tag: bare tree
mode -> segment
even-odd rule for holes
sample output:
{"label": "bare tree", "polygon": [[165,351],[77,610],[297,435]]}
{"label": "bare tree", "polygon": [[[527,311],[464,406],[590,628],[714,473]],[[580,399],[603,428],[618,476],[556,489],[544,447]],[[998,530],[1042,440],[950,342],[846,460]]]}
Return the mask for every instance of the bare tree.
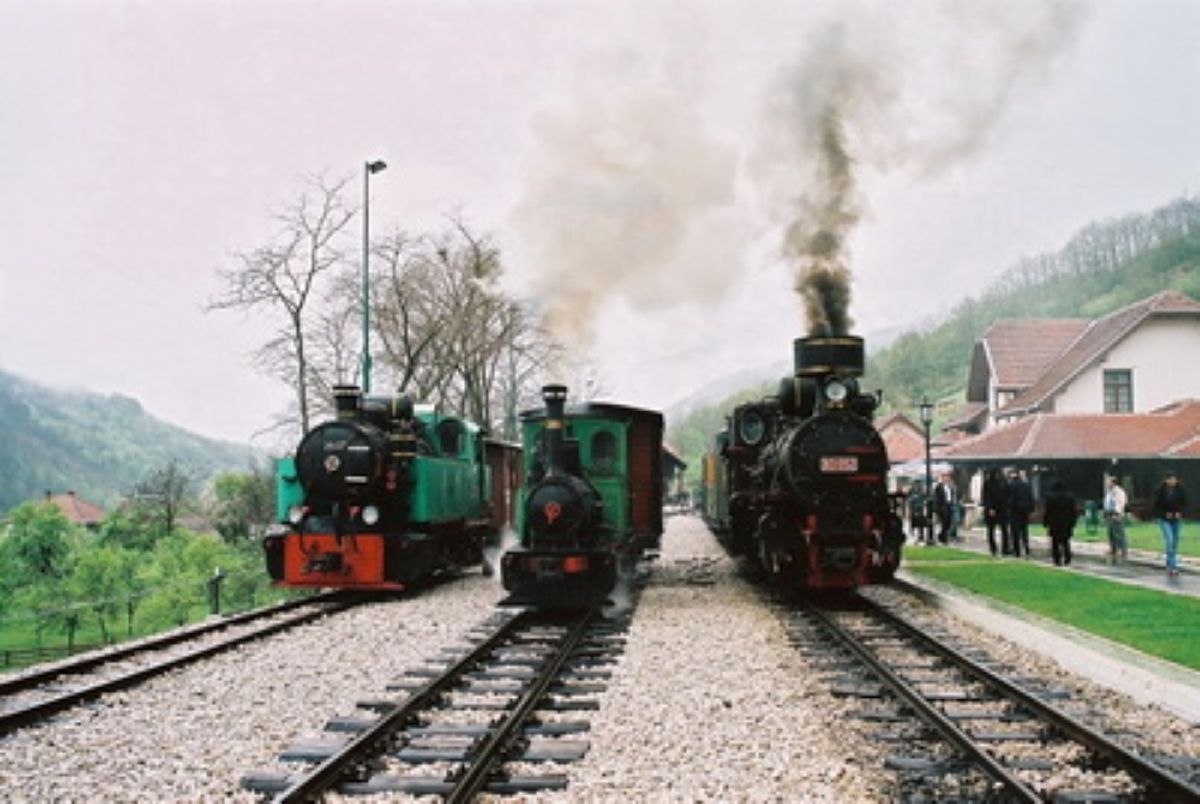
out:
{"label": "bare tree", "polygon": [[149,514],[159,529],[160,536],[170,536],[174,531],[180,514],[189,496],[191,489],[195,482],[195,472],[181,466],[177,460],[171,459],[166,465],[153,472],[134,487],[133,500]]}
{"label": "bare tree", "polygon": [[374,246],[375,262],[380,267],[374,278],[373,322],[382,353],[378,364],[399,390],[494,429],[503,422],[506,435],[514,435],[514,413],[523,386],[531,382],[535,370],[554,349],[547,334],[537,326],[528,311],[502,291],[499,282],[504,267],[498,250],[487,237],[476,234],[462,219],[453,216],[447,229],[438,235],[411,239],[399,232]]}
{"label": "bare tree", "polygon": [[234,255],[239,267],[219,273],[226,284],[226,294],[209,304],[209,309],[274,310],[282,315],[277,335],[255,353],[256,361],[264,371],[290,384],[295,390],[300,430],[308,431],[310,421],[312,383],[309,349],[312,331],[310,306],[322,276],[344,265],[346,258],[339,246],[340,237],[357,212],[346,205],[343,195],[349,177],[331,184],[322,177],[315,177],[294,203],[276,216],[281,228],[274,243]]}

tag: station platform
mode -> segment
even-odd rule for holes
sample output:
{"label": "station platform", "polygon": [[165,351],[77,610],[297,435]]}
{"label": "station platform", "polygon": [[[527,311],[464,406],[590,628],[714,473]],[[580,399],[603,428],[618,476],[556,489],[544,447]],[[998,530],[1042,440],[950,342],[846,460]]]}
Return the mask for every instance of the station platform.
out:
{"label": "station platform", "polygon": [[[1071,540],[1072,563],[1062,570],[1087,573],[1115,581],[1177,594],[1200,596],[1200,561],[1194,558],[1181,556],[1179,562],[1180,574],[1172,576],[1167,573],[1162,552],[1129,549],[1127,561],[1115,565],[1108,563],[1108,542],[1085,542],[1075,538]],[[985,528],[981,527],[959,529],[959,539],[947,546],[989,554]],[[1049,537],[1030,535],[1031,558],[1001,557],[1005,561],[1033,561],[1053,566]],[[1194,523],[1185,523],[1182,539],[1200,538],[1200,533],[1188,533],[1189,526],[1193,529],[1199,527]],[[923,547],[910,541],[904,548],[912,556]]]}

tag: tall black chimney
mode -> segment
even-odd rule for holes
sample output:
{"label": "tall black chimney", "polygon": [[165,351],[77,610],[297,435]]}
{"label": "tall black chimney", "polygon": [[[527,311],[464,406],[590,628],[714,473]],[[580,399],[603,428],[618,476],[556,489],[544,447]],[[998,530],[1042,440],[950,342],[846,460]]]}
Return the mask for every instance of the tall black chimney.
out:
{"label": "tall black chimney", "polygon": [[335,385],[332,390],[335,402],[337,419],[343,421],[355,419],[359,409],[362,393],[357,385]]}
{"label": "tall black chimney", "polygon": [[839,336],[813,336],[794,339],[794,369],[796,377],[818,377],[832,374],[855,377],[862,376],[864,367],[864,353],[863,338],[856,336],[843,335]]}
{"label": "tall black chimney", "polygon": [[546,419],[543,439],[544,443],[547,475],[564,474],[564,463],[563,450],[565,421],[564,416],[567,386],[558,384],[550,384],[542,387],[543,398],[546,408]]}

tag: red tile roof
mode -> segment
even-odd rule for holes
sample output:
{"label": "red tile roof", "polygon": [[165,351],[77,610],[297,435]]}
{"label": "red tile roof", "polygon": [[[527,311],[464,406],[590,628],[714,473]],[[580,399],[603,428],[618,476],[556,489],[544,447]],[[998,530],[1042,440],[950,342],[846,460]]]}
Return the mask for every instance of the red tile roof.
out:
{"label": "red tile roof", "polygon": [[902,463],[924,455],[924,431],[904,414],[896,412],[875,423],[883,439],[890,463]]}
{"label": "red tile roof", "polygon": [[1044,371],[1030,386],[997,412],[1001,415],[1034,410],[1048,398],[1151,316],[1159,315],[1174,316],[1200,316],[1200,304],[1176,291],[1163,291],[1142,301],[1129,305],[1090,323],[1079,335]]}
{"label": "red tile roof", "polygon": [[69,492],[65,494],[47,495],[47,501],[57,506],[67,519],[77,525],[87,525],[98,524],[104,519],[105,513],[103,509],[78,497],[75,492]]}
{"label": "red tile roof", "polygon": [[1090,323],[1087,319],[1077,318],[1051,319],[1006,320],[994,323],[984,334],[981,340],[991,366],[996,385],[1002,388],[1024,388],[1035,382],[1058,357],[1086,330]]}
{"label": "red tile roof", "polygon": [[1200,456],[1200,400],[1189,399],[1143,414],[1036,414],[992,429],[978,436],[961,441],[940,452],[940,457],[950,460],[989,460],[1051,458],[1090,458],[1172,456]]}
{"label": "red tile roof", "polygon": [[968,402],[953,412],[944,426],[944,430],[960,430],[968,428],[984,416],[988,410],[988,405],[983,402]]}

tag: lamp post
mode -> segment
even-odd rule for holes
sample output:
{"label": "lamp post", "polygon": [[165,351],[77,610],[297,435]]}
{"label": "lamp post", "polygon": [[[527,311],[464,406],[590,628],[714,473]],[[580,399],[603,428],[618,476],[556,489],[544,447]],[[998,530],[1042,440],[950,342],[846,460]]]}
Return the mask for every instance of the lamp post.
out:
{"label": "lamp post", "polygon": [[370,240],[369,217],[369,188],[371,175],[387,168],[386,163],[382,159],[365,162],[364,169],[363,225],[362,286],[362,357],[361,361],[362,389],[364,395],[370,391],[370,375],[372,363],[370,351],[369,324],[370,305],[369,296],[369,262]]}
{"label": "lamp post", "polygon": [[924,505],[926,529],[925,538],[926,542],[932,542],[932,499],[931,446],[931,426],[933,418],[933,405],[925,396],[919,406],[919,416],[924,428],[925,466],[925,498]]}

